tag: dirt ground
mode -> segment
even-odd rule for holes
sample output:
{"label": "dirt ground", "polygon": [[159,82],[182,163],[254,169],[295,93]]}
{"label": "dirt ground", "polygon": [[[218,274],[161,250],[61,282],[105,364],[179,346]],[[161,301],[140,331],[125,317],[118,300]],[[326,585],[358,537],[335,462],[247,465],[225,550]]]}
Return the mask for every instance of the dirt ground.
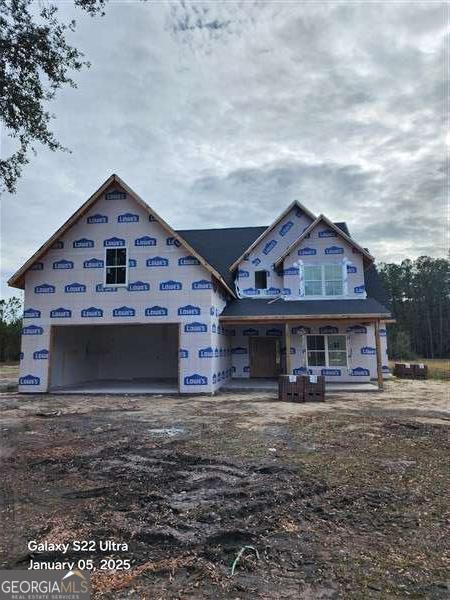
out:
{"label": "dirt ground", "polygon": [[[92,576],[94,598],[206,599],[435,598],[449,598],[448,523],[450,384],[436,381],[391,381],[383,393],[336,394],[323,403],[297,404],[279,403],[269,394],[222,394],[214,397],[60,396],[22,396],[13,392],[1,393],[1,509],[0,568],[27,568],[33,562],[93,560],[96,569]],[[94,550],[36,551],[26,547],[29,541],[72,544],[73,540],[94,540]],[[127,544],[128,548],[99,548],[100,539]],[[130,570],[112,569],[124,559],[132,561]],[[243,551],[231,576],[232,563],[244,546],[252,546]]]}

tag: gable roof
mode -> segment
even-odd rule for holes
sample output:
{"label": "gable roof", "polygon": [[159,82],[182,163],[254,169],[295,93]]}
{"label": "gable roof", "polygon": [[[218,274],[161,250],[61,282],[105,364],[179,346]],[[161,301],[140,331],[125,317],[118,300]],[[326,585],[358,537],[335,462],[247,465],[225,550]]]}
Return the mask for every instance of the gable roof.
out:
{"label": "gable roof", "polygon": [[372,263],[374,259],[370,253],[356,242],[335,224],[322,214],[321,213],[303,232],[284,252],[274,263],[275,268],[279,267],[287,256],[292,252],[292,250],[298,246],[300,242],[308,236],[320,222],[324,222],[330,229],[332,229],[346,241],[360,252],[366,260],[366,262]]}
{"label": "gable roof", "polygon": [[202,265],[222,284],[231,296],[236,297],[230,286],[226,282],[219,271],[215,268],[193,247],[178,233],[174,230],[143,200],[116,174],[112,174],[84,204],[70,217],[66,221],[20,268],[8,281],[8,285],[23,289],[24,283],[24,276],[26,272],[65,232],[81,218],[111,185],[115,184],[119,186],[138,204],[150,215],[156,218],[158,222],[168,233],[182,244],[190,254],[196,257]]}
{"label": "gable roof", "polygon": [[316,217],[305,207],[301,203],[296,200],[294,200],[277,218],[274,222],[263,231],[260,236],[251,243],[246,249],[233,263],[229,268],[230,271],[233,271],[244,258],[247,255],[254,249],[267,234],[274,229],[287,214],[295,207],[297,207],[310,217],[314,221]]}

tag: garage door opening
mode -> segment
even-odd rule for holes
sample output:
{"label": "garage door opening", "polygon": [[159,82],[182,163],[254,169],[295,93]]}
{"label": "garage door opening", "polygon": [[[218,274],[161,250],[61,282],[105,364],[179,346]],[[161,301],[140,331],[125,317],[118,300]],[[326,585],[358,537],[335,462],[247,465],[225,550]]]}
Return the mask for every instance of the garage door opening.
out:
{"label": "garage door opening", "polygon": [[51,358],[49,378],[51,391],[71,393],[177,393],[179,389],[178,375],[179,347],[179,324],[136,324],[127,325],[52,326]]}

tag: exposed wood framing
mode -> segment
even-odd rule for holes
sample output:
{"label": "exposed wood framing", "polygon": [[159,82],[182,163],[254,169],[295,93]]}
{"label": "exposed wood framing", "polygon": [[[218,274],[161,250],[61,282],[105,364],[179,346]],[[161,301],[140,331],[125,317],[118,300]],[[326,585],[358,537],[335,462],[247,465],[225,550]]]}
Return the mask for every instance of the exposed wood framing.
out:
{"label": "exposed wood framing", "polygon": [[384,386],[383,385],[382,361],[381,352],[380,327],[380,320],[378,319],[374,321],[375,331],[376,356],[377,368],[377,375],[378,387],[381,392]]}
{"label": "exposed wood framing", "polygon": [[287,321],[285,324],[285,341],[286,363],[286,373],[291,375],[292,369],[291,346],[291,329],[290,325]]}

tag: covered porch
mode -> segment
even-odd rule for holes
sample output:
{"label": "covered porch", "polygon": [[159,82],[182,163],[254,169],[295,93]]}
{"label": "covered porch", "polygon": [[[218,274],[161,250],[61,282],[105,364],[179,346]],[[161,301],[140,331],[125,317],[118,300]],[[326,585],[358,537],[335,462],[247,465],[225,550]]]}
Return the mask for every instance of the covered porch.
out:
{"label": "covered porch", "polygon": [[[257,392],[276,393],[278,389],[278,379],[250,378],[231,378],[221,389],[221,391],[240,392]],[[327,393],[330,394],[344,392],[375,392],[379,390],[377,383],[372,381],[367,383],[340,382],[326,382],[325,387]]]}

